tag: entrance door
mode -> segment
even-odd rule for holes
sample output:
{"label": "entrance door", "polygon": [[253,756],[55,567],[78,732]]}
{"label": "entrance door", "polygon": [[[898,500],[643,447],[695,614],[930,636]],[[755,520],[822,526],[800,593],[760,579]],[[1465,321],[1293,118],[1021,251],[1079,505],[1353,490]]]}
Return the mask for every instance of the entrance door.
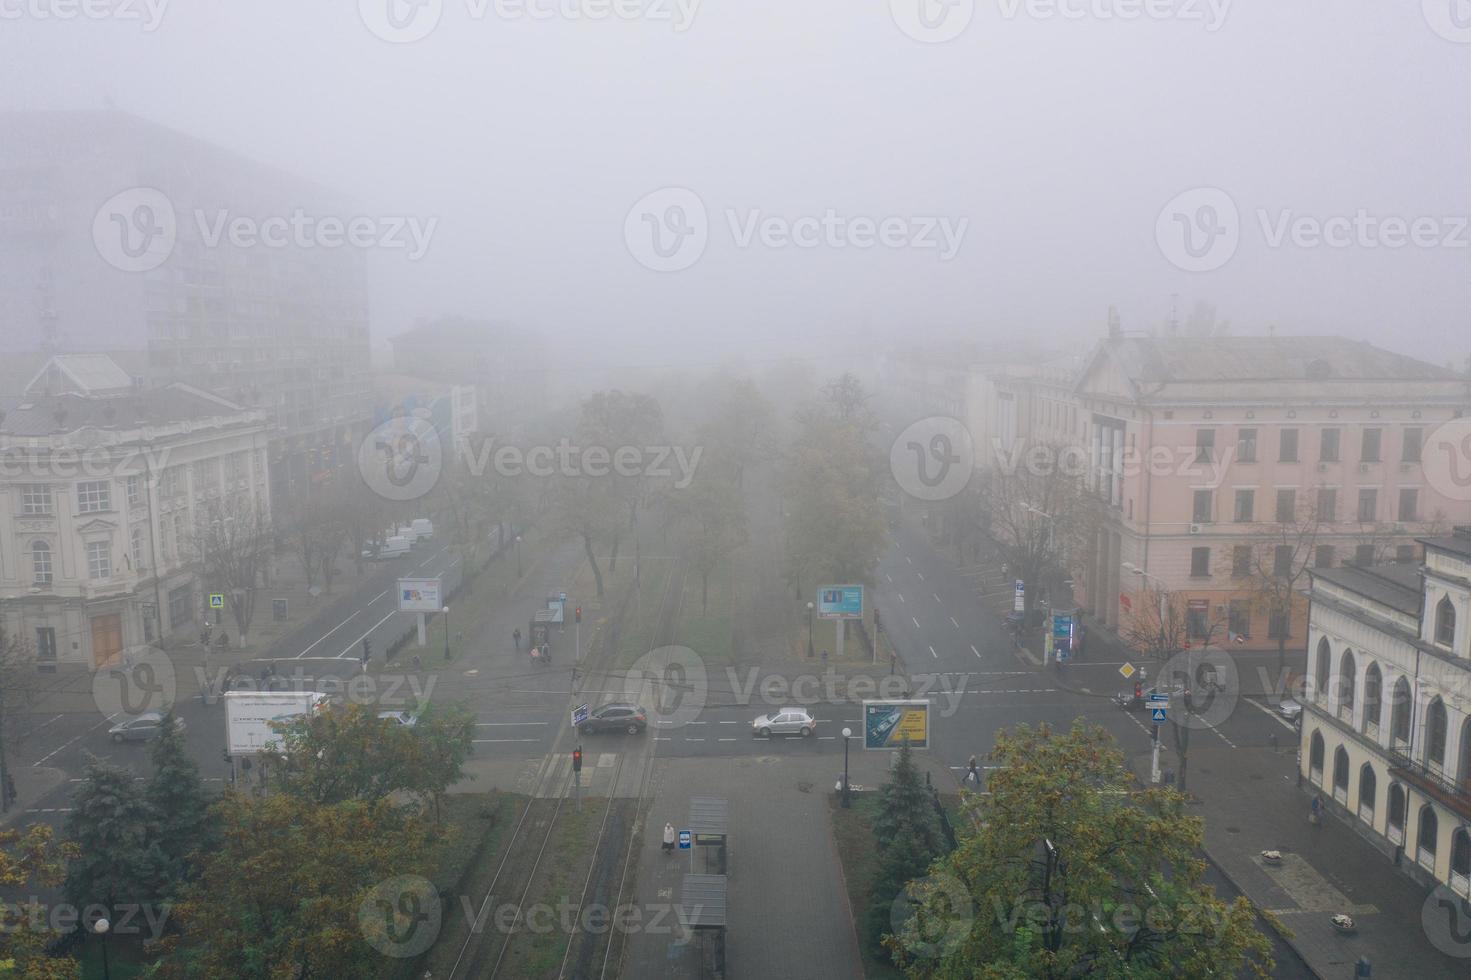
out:
{"label": "entrance door", "polygon": [[91,618],[92,644],[94,668],[99,669],[109,666],[120,657],[123,647],[121,613],[106,614]]}

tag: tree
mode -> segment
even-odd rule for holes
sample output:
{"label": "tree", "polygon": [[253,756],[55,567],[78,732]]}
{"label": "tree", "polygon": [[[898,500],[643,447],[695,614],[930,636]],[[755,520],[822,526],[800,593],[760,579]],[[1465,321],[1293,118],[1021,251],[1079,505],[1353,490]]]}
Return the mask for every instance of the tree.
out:
{"label": "tree", "polygon": [[155,901],[168,891],[168,861],[161,847],[154,813],[130,769],[113,766],[93,757],[85,769],[81,785],[76,789],[65,826],[66,838],[75,844],[67,863],[64,889],[67,901],[78,908],[98,903],[113,911],[121,904],[143,904]]}
{"label": "tree", "polygon": [[748,540],[747,513],[732,470],[727,465],[716,467],[708,466],[700,471],[686,490],[668,489],[666,496],[668,506],[683,529],[681,549],[685,558],[701,577],[702,593],[702,612],[708,611],[709,577],[716,568]]}
{"label": "tree", "polygon": [[[622,447],[648,448],[662,440],[664,420],[660,404],[650,395],[614,390],[596,392],[582,404],[578,426],[578,437],[585,452],[590,447],[603,447],[613,458]],[[635,541],[635,578],[640,577],[641,545],[638,535],[639,516],[647,502],[653,479],[640,469],[637,473],[627,474],[615,472],[608,476],[595,478],[610,483],[610,490],[627,510],[629,529]],[[609,530],[610,542],[609,571],[615,571],[621,537],[622,526],[615,521]]]}
{"label": "tree", "polygon": [[[0,903],[0,975],[17,980],[81,980],[81,966],[71,956],[52,956],[46,949],[56,936],[44,926],[46,909],[33,896],[26,904]],[[33,894],[40,888],[54,888],[63,882],[67,861],[77,856],[74,844],[54,844],[52,827],[42,824],[32,824],[23,831],[12,829],[0,830],[0,886],[13,894]]]}
{"label": "tree", "polygon": [[888,951],[882,939],[891,929],[891,907],[907,882],[923,874],[933,861],[948,850],[930,792],[925,787],[907,741],[902,745],[889,781],[880,789],[873,831],[880,850],[879,860],[869,887],[867,939],[877,956],[888,958]]}
{"label": "tree", "polygon": [[915,978],[1032,977],[1049,980],[1084,976],[1109,978],[1230,977],[1247,970],[1265,979],[1274,967],[1269,940],[1256,929],[1257,909],[1243,897],[1227,905],[1203,881],[1203,821],[1186,813],[1183,796],[1169,789],[1138,789],[1106,730],[1079,721],[1065,735],[1023,725],[1000,733],[991,757],[999,766],[988,778],[989,796],[966,798],[978,829],[932,867],[930,879],[911,886],[914,914],[886,941],[908,976]]}
{"label": "tree", "polygon": [[551,520],[555,528],[565,534],[577,537],[582,543],[586,557],[595,579],[596,594],[600,597],[604,594],[604,579],[593,544],[614,538],[622,525],[623,505],[611,483],[607,479],[585,476],[555,478],[551,488]]}
{"label": "tree", "polygon": [[160,735],[153,743],[150,751],[153,771],[144,793],[146,802],[153,812],[156,838],[165,863],[165,873],[171,896],[190,875],[190,859],[196,852],[208,847],[213,827],[209,809],[210,801],[200,778],[198,766],[186,751],[183,736],[171,715],[166,717]]}
{"label": "tree", "polygon": [[38,699],[39,677],[35,667],[33,647],[18,633],[7,630],[4,621],[0,619],[0,812],[8,811],[11,801],[9,788],[12,784],[9,765],[9,753],[24,741],[29,734],[30,714]]}
{"label": "tree", "polygon": [[1308,581],[1307,571],[1313,562],[1323,521],[1317,512],[1315,492],[1298,496],[1292,509],[1278,514],[1275,522],[1262,523],[1250,548],[1249,591],[1253,604],[1269,616],[1269,633],[1276,632],[1279,671],[1285,667],[1285,647],[1299,610],[1306,611],[1307,599],[1304,589]]}
{"label": "tree", "polygon": [[257,587],[269,547],[270,529],[266,516],[251,498],[228,497],[210,501],[202,510],[194,531],[195,548],[202,565],[205,578],[211,587],[232,597],[229,606],[243,645],[253,616],[257,595]]}
{"label": "tree", "polygon": [[775,419],[774,408],[750,378],[727,379],[717,379],[716,383],[723,383],[725,390],[714,412],[700,430],[701,441],[706,445],[707,456],[720,460],[737,490],[744,488],[747,470],[758,462],[776,454],[773,430]]}

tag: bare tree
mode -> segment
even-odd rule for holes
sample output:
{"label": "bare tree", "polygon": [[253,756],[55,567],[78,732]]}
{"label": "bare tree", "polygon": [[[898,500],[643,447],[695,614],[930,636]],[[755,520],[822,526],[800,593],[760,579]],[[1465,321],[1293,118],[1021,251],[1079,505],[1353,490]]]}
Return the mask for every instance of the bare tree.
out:
{"label": "bare tree", "polygon": [[12,783],[9,766],[9,751],[24,741],[30,730],[30,712],[34,709],[39,689],[32,646],[18,629],[9,629],[4,621],[0,619],[0,812],[7,811],[12,801]]}
{"label": "bare tree", "polygon": [[1241,546],[1250,548],[1248,574],[1251,599],[1255,607],[1266,612],[1276,633],[1279,671],[1284,668],[1286,643],[1298,611],[1307,609],[1305,589],[1308,583],[1308,570],[1313,564],[1323,523],[1317,510],[1315,490],[1309,494],[1301,495],[1291,510],[1276,514],[1276,521],[1260,524],[1251,543]]}
{"label": "bare tree", "polygon": [[257,588],[270,545],[270,529],[266,516],[250,497],[229,497],[209,502],[199,514],[194,532],[194,545],[207,585],[231,597],[229,605],[241,642],[245,641],[253,617],[257,595]]}

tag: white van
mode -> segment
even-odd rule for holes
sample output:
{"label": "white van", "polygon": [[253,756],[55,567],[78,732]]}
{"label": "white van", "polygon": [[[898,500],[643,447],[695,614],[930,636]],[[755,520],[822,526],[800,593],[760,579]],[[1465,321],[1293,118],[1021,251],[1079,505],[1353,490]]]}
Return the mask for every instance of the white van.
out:
{"label": "white van", "polygon": [[426,518],[419,518],[411,521],[410,528],[419,539],[424,540],[429,540],[433,538],[434,532],[434,526],[431,520]]}
{"label": "white van", "polygon": [[369,560],[387,560],[405,556],[410,553],[411,547],[408,537],[400,535],[393,535],[385,539],[381,547],[375,550],[370,548],[362,553],[362,557]]}

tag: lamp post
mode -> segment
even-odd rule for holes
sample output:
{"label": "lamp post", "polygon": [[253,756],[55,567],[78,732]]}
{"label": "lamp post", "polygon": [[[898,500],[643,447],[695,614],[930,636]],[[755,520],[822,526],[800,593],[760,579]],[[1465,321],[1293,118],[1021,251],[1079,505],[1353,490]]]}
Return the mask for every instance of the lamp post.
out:
{"label": "lamp post", "polygon": [[813,659],[814,655],[813,630],[813,617],[815,606],[812,601],[808,601],[806,605],[809,621],[809,635],[807,647],[807,659]]}
{"label": "lamp post", "polygon": [[450,609],[447,604],[441,609],[444,616],[445,639],[444,652],[444,658],[447,663],[450,659],[450,626],[449,617]]}
{"label": "lamp post", "polygon": [[514,548],[516,560],[517,576],[518,580],[521,576],[522,572],[521,560],[519,550],[519,546],[522,540],[522,536],[518,534],[514,540]]}
{"label": "lamp post", "polygon": [[849,743],[852,733],[851,728],[845,727],[842,731],[844,742],[844,770],[841,800],[841,807],[850,808],[849,767]]}
{"label": "lamp post", "polygon": [[107,935],[111,925],[107,918],[101,917],[94,922],[93,930],[101,939],[102,958],[103,962],[104,980],[110,980],[110,967],[107,948]]}

